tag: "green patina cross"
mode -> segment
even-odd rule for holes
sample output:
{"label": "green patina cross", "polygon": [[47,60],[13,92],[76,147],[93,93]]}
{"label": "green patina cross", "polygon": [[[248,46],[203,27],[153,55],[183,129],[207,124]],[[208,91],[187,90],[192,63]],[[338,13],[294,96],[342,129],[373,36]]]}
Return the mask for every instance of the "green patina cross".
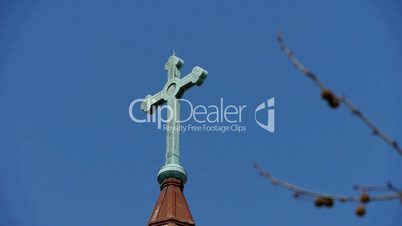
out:
{"label": "green patina cross", "polygon": [[181,79],[180,70],[184,64],[184,61],[173,54],[169,59],[164,68],[167,72],[168,76],[168,80],[162,91],[159,92],[152,96],[150,95],[146,96],[141,106],[142,110],[150,114],[154,112],[155,108],[166,103],[168,104],[167,119],[166,151],[166,162],[165,164],[158,173],[158,182],[161,183],[165,179],[172,177],[182,180],[184,184],[187,180],[187,176],[185,170],[180,164],[179,138],[180,132],[179,130],[180,126],[180,105],[179,100],[187,90],[196,85],[200,86],[207,76],[208,72],[200,67],[198,66],[194,67],[190,74]]}

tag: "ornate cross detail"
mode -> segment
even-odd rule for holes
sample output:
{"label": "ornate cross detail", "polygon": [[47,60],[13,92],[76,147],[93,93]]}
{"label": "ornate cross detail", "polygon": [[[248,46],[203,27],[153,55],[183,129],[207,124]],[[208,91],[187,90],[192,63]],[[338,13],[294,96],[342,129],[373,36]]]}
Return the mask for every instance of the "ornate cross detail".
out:
{"label": "ornate cross detail", "polygon": [[162,91],[159,92],[152,96],[150,95],[146,96],[141,106],[142,110],[150,114],[152,114],[157,107],[167,103],[168,105],[167,117],[166,155],[166,162],[165,164],[158,173],[158,182],[161,183],[165,179],[173,177],[182,180],[184,184],[187,180],[187,176],[185,170],[180,164],[179,140],[180,130],[179,132],[180,124],[180,105],[179,100],[187,90],[196,85],[200,86],[208,75],[207,71],[198,66],[194,67],[191,73],[181,79],[180,69],[184,66],[184,61],[173,54],[165,65],[164,69],[167,71],[168,79]]}

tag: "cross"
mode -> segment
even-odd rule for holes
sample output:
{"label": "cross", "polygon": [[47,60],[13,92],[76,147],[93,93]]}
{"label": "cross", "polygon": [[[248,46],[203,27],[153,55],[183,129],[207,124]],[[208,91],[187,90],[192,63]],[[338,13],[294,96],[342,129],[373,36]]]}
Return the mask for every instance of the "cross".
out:
{"label": "cross", "polygon": [[187,181],[187,175],[185,170],[180,164],[179,138],[180,132],[179,130],[180,126],[180,104],[179,100],[187,90],[196,85],[200,86],[208,75],[207,71],[196,65],[192,70],[192,72],[183,78],[181,78],[180,69],[184,66],[184,61],[178,57],[174,53],[168,60],[164,67],[167,72],[168,76],[167,82],[162,90],[154,95],[147,95],[141,105],[141,109],[151,115],[157,107],[167,103],[168,107],[167,112],[166,147],[166,160],[165,164],[158,173],[158,182],[161,183],[165,179],[172,177],[179,179],[184,183]]}

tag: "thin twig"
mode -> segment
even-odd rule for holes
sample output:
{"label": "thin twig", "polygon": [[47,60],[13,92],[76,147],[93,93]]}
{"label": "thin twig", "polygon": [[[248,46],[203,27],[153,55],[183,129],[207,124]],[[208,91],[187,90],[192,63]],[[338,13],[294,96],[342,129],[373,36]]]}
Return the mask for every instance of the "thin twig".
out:
{"label": "thin twig", "polygon": [[[258,166],[260,165],[255,164],[256,169],[260,175],[270,181],[273,185],[278,186],[293,192],[297,196],[308,196],[314,198],[330,198],[334,201],[338,201],[343,203],[346,202],[361,202],[361,195],[357,196],[352,196],[336,194],[323,193],[310,190],[301,187],[279,179],[274,177],[270,173],[263,170]],[[370,195],[370,201],[385,201],[398,199],[402,199],[402,191],[397,192],[389,188],[385,190],[391,194],[377,195]],[[370,191],[368,190],[361,193],[367,193]],[[364,185],[359,187],[365,187]]]}
{"label": "thin twig", "polygon": [[387,185],[383,186],[372,185],[370,186],[355,185],[354,184],[353,189],[361,192],[377,192],[392,191],[398,193],[398,192],[402,192],[402,190],[394,186],[392,183],[388,182]]}
{"label": "thin twig", "polygon": [[334,108],[338,106],[339,102],[343,103],[352,113],[354,115],[360,119],[372,132],[373,135],[378,137],[388,144],[396,151],[402,156],[402,149],[399,145],[397,141],[389,136],[383,132],[364,114],[348,99],[344,96],[337,95],[332,93],[318,78],[315,73],[314,73],[298,60],[295,56],[294,52],[289,49],[286,45],[284,41],[281,33],[277,33],[277,37],[276,38],[280,46],[280,48],[288,57],[295,68],[297,69],[310,79],[319,87],[322,92],[323,98],[328,100],[330,104]]}

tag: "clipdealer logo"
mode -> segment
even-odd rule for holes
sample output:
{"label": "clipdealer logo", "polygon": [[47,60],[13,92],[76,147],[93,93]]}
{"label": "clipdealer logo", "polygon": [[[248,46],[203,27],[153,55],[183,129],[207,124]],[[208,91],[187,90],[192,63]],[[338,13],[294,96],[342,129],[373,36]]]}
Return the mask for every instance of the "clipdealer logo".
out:
{"label": "clipdealer logo", "polygon": [[[219,103],[215,105],[193,105],[188,99],[180,99],[179,101],[181,106],[189,109],[186,114],[180,113],[180,117],[172,118],[174,116],[172,107],[168,105],[158,106],[152,109],[153,114],[144,114],[143,112],[135,114],[136,110],[146,100],[141,98],[140,99],[136,99],[131,102],[128,110],[131,120],[136,123],[155,123],[158,129],[166,131],[173,130],[177,130],[184,133],[187,132],[221,132],[219,133],[236,132],[240,133],[247,131],[247,127],[244,123],[243,118],[248,105],[226,105],[223,98],[220,98]],[[255,121],[260,127],[272,133],[274,132],[274,110],[266,108],[274,106],[274,98],[270,98],[268,101],[261,104],[255,109]],[[257,118],[257,112],[264,110],[264,109],[268,110],[267,116],[268,118],[267,124],[261,123]],[[175,126],[171,126],[169,121],[176,120]]]}
{"label": "clipdealer logo", "polygon": [[[255,109],[255,115],[254,113],[256,123],[262,128],[272,133],[276,132],[275,131],[275,109],[273,109],[273,108],[275,104],[275,98],[273,97],[262,103]],[[267,120],[266,124],[260,122],[257,118],[257,112],[262,111],[262,110],[267,111]]]}

